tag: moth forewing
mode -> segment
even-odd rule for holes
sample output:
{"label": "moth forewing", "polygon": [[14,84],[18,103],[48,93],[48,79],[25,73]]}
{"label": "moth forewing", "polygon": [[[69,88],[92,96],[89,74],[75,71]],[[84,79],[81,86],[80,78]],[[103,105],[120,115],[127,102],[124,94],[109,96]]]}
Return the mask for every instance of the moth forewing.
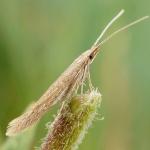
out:
{"label": "moth forewing", "polygon": [[65,100],[69,100],[72,95],[73,95],[75,91],[83,82],[87,76],[87,67],[85,66],[89,65],[89,56],[91,52],[91,51],[88,50],[79,56],[68,68],[49,88],[39,100],[28,110],[20,116],[9,123],[8,128],[6,135],[8,136],[12,136],[24,129],[30,126],[34,123],[38,121],[44,114],[44,113],[48,111],[50,107],[57,103],[59,101]]}

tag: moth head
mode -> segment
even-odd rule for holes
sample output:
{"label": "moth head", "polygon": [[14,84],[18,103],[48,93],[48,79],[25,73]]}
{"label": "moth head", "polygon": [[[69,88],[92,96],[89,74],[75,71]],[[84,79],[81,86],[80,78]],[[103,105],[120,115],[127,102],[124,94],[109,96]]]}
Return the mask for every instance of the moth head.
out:
{"label": "moth head", "polygon": [[95,49],[91,49],[90,48],[88,57],[91,64],[93,61],[96,57],[99,51],[99,48],[97,47],[93,48]]}

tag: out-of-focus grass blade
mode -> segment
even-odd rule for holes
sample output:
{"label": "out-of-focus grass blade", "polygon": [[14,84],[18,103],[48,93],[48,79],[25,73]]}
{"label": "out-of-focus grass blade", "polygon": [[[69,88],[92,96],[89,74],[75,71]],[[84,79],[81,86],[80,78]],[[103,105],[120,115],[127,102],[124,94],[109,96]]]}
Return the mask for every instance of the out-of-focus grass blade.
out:
{"label": "out-of-focus grass blade", "polygon": [[17,135],[13,137],[9,138],[3,143],[2,147],[0,147],[0,150],[29,150],[33,149],[34,145],[33,142],[34,144],[34,139],[35,131],[36,127],[34,126],[24,132],[19,134],[20,135]]}

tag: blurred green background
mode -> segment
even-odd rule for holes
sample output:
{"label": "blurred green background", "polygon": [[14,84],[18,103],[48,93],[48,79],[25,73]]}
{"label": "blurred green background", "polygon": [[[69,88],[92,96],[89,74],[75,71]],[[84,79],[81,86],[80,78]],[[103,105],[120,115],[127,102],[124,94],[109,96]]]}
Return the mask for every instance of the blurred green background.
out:
{"label": "blurred green background", "polygon": [[[22,113],[27,106],[33,101],[37,100],[49,86],[66,68],[78,55],[91,46],[107,23],[123,8],[127,11],[124,15],[118,22],[117,21],[109,31],[108,34],[122,26],[140,17],[150,14],[150,1],[148,0],[66,0],[0,0],[0,145],[6,141],[5,133],[8,122]],[[91,75],[94,86],[99,88],[103,96],[102,106],[99,112],[105,119],[102,121],[96,120],[78,149],[83,150],[150,150],[150,40],[150,20],[147,20],[121,33],[104,45],[102,51],[91,66]],[[46,133],[45,124],[53,119],[52,114],[56,113],[56,106],[45,115],[37,127],[32,145],[39,146],[41,142],[40,139],[44,137]]]}

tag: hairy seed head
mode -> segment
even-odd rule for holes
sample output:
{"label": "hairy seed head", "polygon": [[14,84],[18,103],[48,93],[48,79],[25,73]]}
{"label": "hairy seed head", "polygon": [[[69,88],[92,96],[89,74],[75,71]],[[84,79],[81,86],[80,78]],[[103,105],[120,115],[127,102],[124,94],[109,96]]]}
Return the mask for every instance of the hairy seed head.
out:
{"label": "hairy seed head", "polygon": [[94,90],[85,94],[74,96],[69,103],[66,101],[63,103],[61,108],[58,113],[58,114],[52,124],[50,125],[48,134],[47,135],[43,142],[42,147],[41,145],[41,150],[73,150],[77,148],[80,143],[81,143],[84,136],[92,122],[97,113],[97,108],[100,106],[101,102],[101,95],[98,91]]}

